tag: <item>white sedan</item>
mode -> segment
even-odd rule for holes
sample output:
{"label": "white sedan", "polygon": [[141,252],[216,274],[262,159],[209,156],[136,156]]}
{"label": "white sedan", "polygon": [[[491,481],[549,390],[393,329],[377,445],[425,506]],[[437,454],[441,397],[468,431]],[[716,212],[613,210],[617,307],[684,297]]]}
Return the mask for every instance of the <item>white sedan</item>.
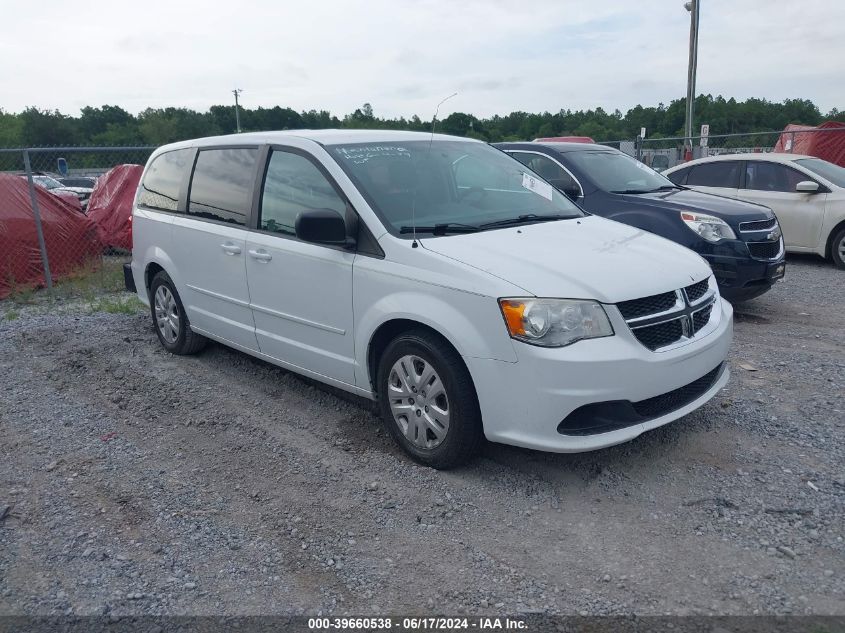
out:
{"label": "white sedan", "polygon": [[[812,156],[783,153],[756,153],[714,156],[684,163],[663,172],[672,182],[705,192],[744,200],[764,205],[773,210],[782,228],[787,252],[812,253],[831,258],[838,267],[845,268],[845,168]],[[767,229],[763,226],[750,228]]]}

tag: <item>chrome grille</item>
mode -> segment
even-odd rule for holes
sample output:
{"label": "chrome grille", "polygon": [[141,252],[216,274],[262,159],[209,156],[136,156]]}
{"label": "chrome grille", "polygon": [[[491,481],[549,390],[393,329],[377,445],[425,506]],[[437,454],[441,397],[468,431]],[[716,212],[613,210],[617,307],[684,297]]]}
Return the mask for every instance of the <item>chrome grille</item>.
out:
{"label": "chrome grille", "polygon": [[693,314],[693,334],[694,334],[701,330],[709,321],[712,312],[713,304],[711,304]]}
{"label": "chrome grille", "polygon": [[690,302],[695,302],[705,295],[709,287],[709,280],[706,279],[702,281],[687,287],[685,289]]}
{"label": "chrome grille", "polygon": [[635,337],[644,345],[653,351],[670,345],[681,339],[683,335],[683,327],[680,319],[674,319],[659,324],[637,328],[633,330]]}
{"label": "chrome grille", "polygon": [[659,351],[694,337],[710,322],[717,297],[715,289],[711,289],[709,278],[681,289],[619,303],[617,307],[637,340],[647,348],[653,351]]}
{"label": "chrome grille", "polygon": [[770,219],[745,222],[739,223],[739,230],[742,232],[748,232],[768,230],[774,228],[777,222],[775,217]]}
{"label": "chrome grille", "polygon": [[673,307],[676,301],[676,293],[672,291],[639,299],[631,300],[619,303],[617,306],[625,319],[630,319],[665,311]]}

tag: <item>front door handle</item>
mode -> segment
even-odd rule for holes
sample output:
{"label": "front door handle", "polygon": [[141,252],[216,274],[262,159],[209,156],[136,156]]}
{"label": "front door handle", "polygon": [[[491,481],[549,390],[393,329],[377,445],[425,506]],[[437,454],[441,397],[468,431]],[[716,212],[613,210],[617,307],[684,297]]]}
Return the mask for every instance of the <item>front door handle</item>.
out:
{"label": "front door handle", "polygon": [[249,254],[252,258],[264,263],[266,263],[272,260],[272,255],[264,250],[248,250]]}
{"label": "front door handle", "polygon": [[242,251],[240,247],[234,244],[226,242],[221,245],[222,250],[228,255],[232,256],[241,254]]}

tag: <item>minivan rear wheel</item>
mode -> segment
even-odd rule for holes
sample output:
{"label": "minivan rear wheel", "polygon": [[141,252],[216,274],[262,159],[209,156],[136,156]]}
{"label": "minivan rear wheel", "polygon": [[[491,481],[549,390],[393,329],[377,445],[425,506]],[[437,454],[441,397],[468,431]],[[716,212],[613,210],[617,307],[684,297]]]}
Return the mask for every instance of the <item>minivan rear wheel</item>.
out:
{"label": "minivan rear wheel", "polygon": [[388,432],[411,457],[420,463],[439,469],[447,469],[466,463],[476,454],[483,440],[481,417],[472,380],[461,358],[453,348],[433,333],[420,330],[401,334],[387,346],[380,360],[377,375],[377,388],[380,408]]}
{"label": "minivan rear wheel", "polygon": [[188,355],[196,353],[205,347],[207,339],[191,330],[189,321],[180,298],[170,277],[164,271],[160,271],[154,276],[150,286],[150,305],[154,329],[163,347],[172,353],[180,355]]}

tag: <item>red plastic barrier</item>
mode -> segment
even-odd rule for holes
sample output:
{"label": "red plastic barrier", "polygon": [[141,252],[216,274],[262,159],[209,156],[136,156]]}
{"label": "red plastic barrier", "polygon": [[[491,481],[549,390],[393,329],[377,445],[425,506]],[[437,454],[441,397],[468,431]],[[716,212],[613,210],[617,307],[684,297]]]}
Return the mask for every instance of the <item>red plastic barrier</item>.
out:
{"label": "red plastic barrier", "polygon": [[[841,166],[845,167],[845,126],[844,122],[828,121],[816,127],[792,124],[786,126],[774,148],[774,152],[785,152],[797,154],[803,154],[820,158]],[[830,130],[828,131],[807,131],[809,130]]]}
{"label": "red plastic barrier", "polygon": [[135,195],[143,170],[142,165],[123,164],[112,169],[98,179],[88,205],[87,214],[97,225],[101,242],[108,247],[132,250],[131,226],[132,207]]}
{"label": "red plastic barrier", "polygon": [[[37,234],[27,181],[15,175],[0,174],[0,299],[6,298],[15,287],[44,286],[45,280]],[[36,186],[35,193],[39,208],[51,272],[54,279],[71,274],[87,264],[100,261],[102,249],[95,224],[62,199]]]}

